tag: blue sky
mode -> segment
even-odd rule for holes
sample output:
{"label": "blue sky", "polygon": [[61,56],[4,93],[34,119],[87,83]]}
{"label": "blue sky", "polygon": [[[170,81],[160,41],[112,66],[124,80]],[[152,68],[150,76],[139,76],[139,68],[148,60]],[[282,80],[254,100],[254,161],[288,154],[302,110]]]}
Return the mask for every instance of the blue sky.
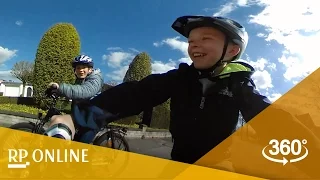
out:
{"label": "blue sky", "polygon": [[[178,66],[180,62],[191,62],[186,53],[187,41],[170,28],[171,24],[178,16],[187,15],[221,15],[236,19],[245,26],[250,36],[249,42],[246,52],[242,59],[248,62],[256,68],[256,72],[253,77],[261,93],[265,94],[273,100],[279,97],[291,88],[298,82],[319,67],[320,63],[311,60],[317,49],[313,48],[304,48],[316,39],[320,39],[319,31],[320,26],[317,22],[320,14],[316,10],[320,6],[313,0],[300,1],[284,0],[279,1],[271,0],[236,0],[224,1],[201,0],[197,1],[191,0],[183,0],[167,1],[163,0],[105,1],[78,1],[72,0],[64,1],[60,0],[50,1],[31,0],[23,1],[12,0],[2,2],[0,9],[0,79],[13,79],[10,75],[10,70],[15,62],[22,60],[34,61],[38,44],[45,31],[57,22],[68,22],[73,24],[78,30],[81,40],[81,51],[94,59],[97,68],[102,70],[106,82],[113,81],[121,81],[129,63],[138,52],[146,51],[151,57],[153,72],[165,72]],[[286,9],[284,14],[283,7],[290,3],[290,8]]]}

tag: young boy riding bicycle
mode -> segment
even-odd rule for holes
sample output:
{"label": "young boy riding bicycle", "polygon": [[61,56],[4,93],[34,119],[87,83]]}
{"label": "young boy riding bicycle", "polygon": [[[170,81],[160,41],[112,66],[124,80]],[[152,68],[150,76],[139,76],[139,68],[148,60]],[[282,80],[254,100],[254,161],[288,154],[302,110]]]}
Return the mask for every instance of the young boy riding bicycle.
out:
{"label": "young boy riding bicycle", "polygon": [[[79,104],[73,113],[74,119],[83,119],[91,113],[89,108],[98,107],[120,118],[138,114],[144,110],[158,105],[166,101],[171,97],[171,116],[170,131],[174,140],[174,144],[171,154],[172,160],[188,163],[194,163],[204,155],[233,133],[237,125],[240,110],[244,118],[248,121],[268,106],[270,105],[270,101],[264,96],[258,93],[251,78],[254,70],[250,65],[242,62],[233,62],[239,59],[246,49],[248,41],[248,34],[243,26],[233,20],[221,17],[189,16],[184,16],[178,18],[172,25],[173,29],[188,39],[189,44],[188,49],[189,56],[193,62],[192,65],[181,63],[178,68],[162,74],[153,74],[148,76],[140,81],[136,81],[123,83],[101,93],[90,101],[91,106],[87,107],[83,105]],[[200,140],[199,146],[193,145]]]}
{"label": "young boy riding bicycle", "polygon": [[[238,123],[239,111],[247,122],[268,107],[271,103],[266,96],[260,94],[257,90],[251,77],[255,70],[249,64],[237,61],[245,51],[248,41],[248,35],[244,27],[237,22],[228,18],[203,16],[181,16],[172,25],[173,29],[188,39],[188,53],[193,63],[189,65],[185,63],[181,63],[178,68],[161,74],[152,74],[139,81],[125,82],[103,92],[85,103],[75,104],[72,110],[72,119],[69,114],[60,118],[68,121],[67,125],[71,130],[74,125],[72,120],[97,122],[106,120],[102,114],[96,113],[98,109],[113,115],[110,121],[138,114],[147,109],[154,107],[171,99],[170,110],[171,110],[170,131],[174,140],[171,156],[172,160],[192,164],[198,160],[232,134]],[[292,127],[304,129],[306,137],[316,139],[308,129],[283,110],[274,107],[274,113],[283,117],[281,121],[288,123]],[[227,150],[212,162],[220,162],[228,158],[229,154]],[[258,131],[265,131],[261,134],[268,134],[270,129],[263,127],[252,127]],[[67,136],[67,140],[73,136]],[[230,171],[233,167],[227,167]],[[61,120],[56,122],[65,122]],[[303,165],[298,167],[303,168]]]}
{"label": "young boy riding bicycle", "polygon": [[[123,83],[105,91],[90,100],[90,104],[95,105],[87,107],[77,104],[73,114],[73,118],[69,115],[61,116],[53,121],[55,125],[63,123],[72,131],[72,136],[65,132],[60,131],[56,136],[64,136],[65,139],[72,139],[74,134],[74,125],[72,119],[79,121],[83,121],[91,113],[90,108],[100,108],[120,118],[138,114],[144,110],[158,105],[166,101],[171,97],[171,116],[170,131],[174,140],[174,144],[171,154],[172,159],[180,162],[191,163],[195,162],[213,148],[234,132],[238,122],[239,110],[247,121],[248,121],[268,106],[270,102],[266,97],[258,93],[251,78],[254,70],[249,64],[234,61],[239,59],[245,50],[248,42],[248,35],[244,27],[238,23],[230,19],[219,17],[189,16],[184,16],[178,18],[172,25],[173,29],[188,39],[189,46],[188,51],[190,57],[193,62],[192,65],[181,63],[178,68],[162,74],[153,74],[148,76],[140,81],[135,81]],[[198,143],[202,146],[195,146],[192,144],[200,139],[211,139]],[[65,85],[60,85],[59,89],[64,93],[69,92],[65,90]],[[96,93],[97,89],[100,85],[96,84],[96,90],[92,95]],[[92,116],[95,120],[99,118],[98,116]],[[197,128],[193,127],[196,123]]]}

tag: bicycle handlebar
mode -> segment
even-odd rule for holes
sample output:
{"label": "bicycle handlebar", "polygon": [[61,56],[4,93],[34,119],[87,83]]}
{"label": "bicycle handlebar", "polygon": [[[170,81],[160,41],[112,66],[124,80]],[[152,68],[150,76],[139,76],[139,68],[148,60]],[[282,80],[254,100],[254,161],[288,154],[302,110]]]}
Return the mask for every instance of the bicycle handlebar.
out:
{"label": "bicycle handlebar", "polygon": [[50,87],[46,89],[44,93],[45,97],[52,98],[53,99],[57,99],[58,98],[57,89],[55,88]]}

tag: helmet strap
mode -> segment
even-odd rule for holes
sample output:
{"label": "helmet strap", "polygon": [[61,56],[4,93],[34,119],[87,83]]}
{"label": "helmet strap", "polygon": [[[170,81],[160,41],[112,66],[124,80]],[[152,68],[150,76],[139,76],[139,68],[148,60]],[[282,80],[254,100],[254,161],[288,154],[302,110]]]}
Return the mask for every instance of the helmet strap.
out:
{"label": "helmet strap", "polygon": [[225,56],[229,42],[229,40],[230,40],[228,36],[226,34],[225,39],[225,40],[222,54],[220,58],[219,62],[222,62]]}
{"label": "helmet strap", "polygon": [[225,39],[225,40],[222,54],[219,60],[212,68],[213,71],[211,72],[211,76],[216,76],[222,71],[225,66],[226,66],[227,62],[223,61],[224,58],[226,53],[229,41],[230,40],[228,36],[226,34]]}

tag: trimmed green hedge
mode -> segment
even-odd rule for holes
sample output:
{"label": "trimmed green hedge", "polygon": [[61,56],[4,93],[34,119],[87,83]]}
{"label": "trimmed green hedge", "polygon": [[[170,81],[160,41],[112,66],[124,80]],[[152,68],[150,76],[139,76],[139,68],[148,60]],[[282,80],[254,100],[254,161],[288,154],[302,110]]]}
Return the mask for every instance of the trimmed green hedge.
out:
{"label": "trimmed green hedge", "polygon": [[8,104],[2,103],[0,105],[0,110],[7,111],[11,112],[9,111],[20,113],[24,113],[32,115],[38,115],[39,111],[40,112],[44,115],[46,115],[46,111],[44,110],[29,106],[25,105],[12,104]]}
{"label": "trimmed green hedge", "polygon": [[[0,114],[5,114],[23,117],[32,118],[37,118],[38,113],[40,112],[45,116],[47,111],[37,108],[24,105],[13,104],[9,104],[1,103],[0,106]],[[119,124],[116,122],[113,123],[110,123],[110,124],[119,126],[126,127],[133,130],[136,130],[140,127],[136,124],[132,125]],[[148,131],[162,131],[165,129],[152,128],[148,128]]]}
{"label": "trimmed green hedge", "polygon": [[[25,106],[33,108],[40,109],[45,111],[47,109],[44,107],[40,107],[40,105],[36,103],[36,101],[31,97],[9,97],[1,96],[0,99],[0,105],[3,104],[21,105],[23,106],[21,107],[25,107]],[[58,101],[56,107],[66,114],[70,114],[71,110],[71,102],[64,101],[60,100],[62,101]]]}
{"label": "trimmed green hedge", "polygon": [[[43,115],[45,115],[47,111],[45,108],[38,108],[40,107],[32,97],[7,97],[3,96],[1,97],[0,98],[0,110],[11,112],[25,113],[33,115],[37,115],[40,111]],[[149,129],[168,129],[170,121],[169,120],[170,118],[169,101],[168,101],[154,108],[153,111],[151,125]],[[132,128],[138,128],[138,125],[134,123],[136,119],[135,116],[131,116],[118,121],[115,123],[111,123],[114,124]],[[71,112],[71,102],[62,101],[58,101],[56,107],[61,110],[62,114],[70,114]],[[124,121],[129,121],[127,120],[131,120],[132,123],[128,124],[122,122]]]}

